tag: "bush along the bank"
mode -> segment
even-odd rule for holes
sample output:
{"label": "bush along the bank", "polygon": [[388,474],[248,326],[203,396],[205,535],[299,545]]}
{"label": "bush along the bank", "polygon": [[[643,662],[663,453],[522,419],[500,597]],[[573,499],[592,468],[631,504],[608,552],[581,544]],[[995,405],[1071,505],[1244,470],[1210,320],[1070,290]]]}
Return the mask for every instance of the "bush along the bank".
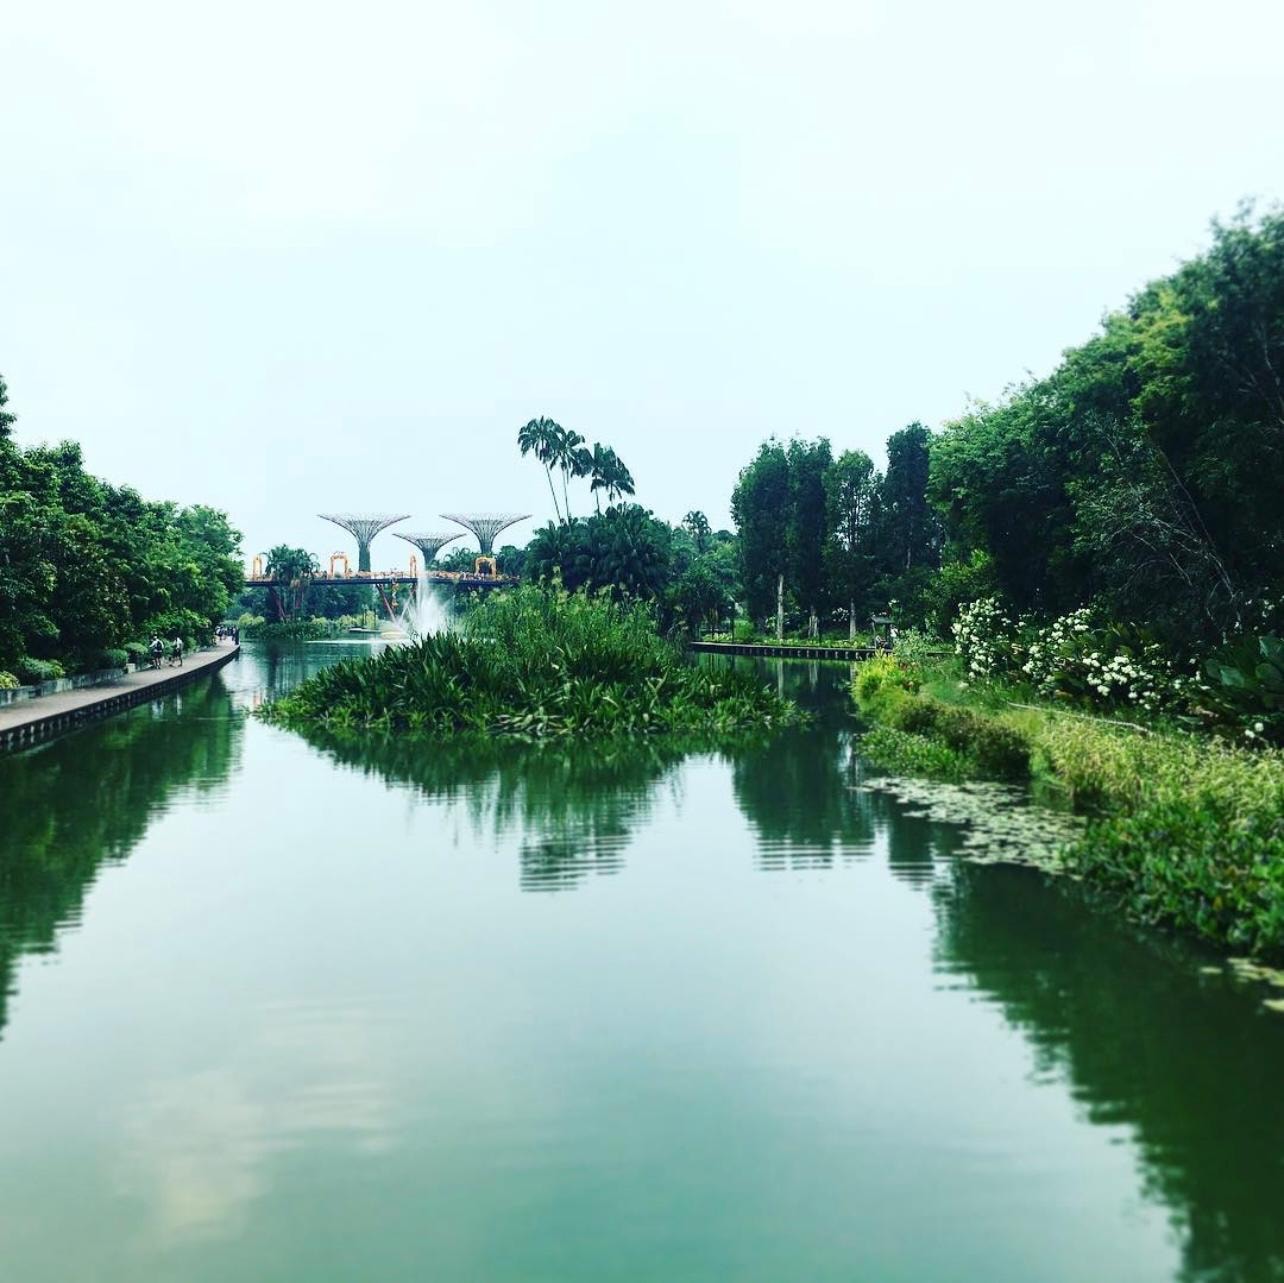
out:
{"label": "bush along the bank", "polygon": [[996,598],[983,598],[962,606],[951,628],[966,684],[1004,682],[1028,688],[1035,697],[1091,707],[1113,715],[1162,715],[1249,744],[1284,743],[1284,641],[1272,634],[1243,634],[1224,643],[1213,655],[1177,661],[1132,629],[1097,619],[1089,608],[1081,608],[1046,623],[1010,615]]}
{"label": "bush along the bank", "polygon": [[1029,776],[1061,791],[1068,803],[1090,817],[1082,836],[1062,855],[1067,869],[1139,921],[1186,930],[1220,946],[1274,958],[1284,957],[1284,753],[1272,748],[1250,749],[1204,735],[1157,725],[1149,732],[1048,707],[1038,709],[989,706],[976,694],[963,704],[949,703],[932,692],[930,674],[891,657],[879,657],[857,666],[853,692],[864,715],[877,724],[861,741],[869,758],[893,771],[955,779],[977,776]]}
{"label": "bush along the bank", "polygon": [[379,655],[329,667],[262,711],[266,719],[298,729],[317,728],[342,734],[367,730],[432,735],[475,733],[539,737],[572,734],[722,733],[783,725],[798,720],[797,708],[748,672],[695,666],[658,633],[651,610],[640,604],[612,602],[608,596],[530,585],[492,596],[469,612],[460,630],[430,636],[414,644],[390,648]]}
{"label": "bush along the bank", "polygon": [[372,610],[355,615],[344,615],[331,618],[316,616],[275,621],[269,621],[260,615],[242,614],[236,622],[243,640],[292,641],[320,640],[340,636],[354,629],[371,632],[378,628],[378,618]]}

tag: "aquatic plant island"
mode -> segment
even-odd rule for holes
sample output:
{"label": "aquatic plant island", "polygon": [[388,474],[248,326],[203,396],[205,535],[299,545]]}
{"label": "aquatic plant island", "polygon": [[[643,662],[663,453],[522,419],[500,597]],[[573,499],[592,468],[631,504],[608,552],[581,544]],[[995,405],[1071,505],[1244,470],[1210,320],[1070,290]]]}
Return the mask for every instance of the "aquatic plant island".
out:
{"label": "aquatic plant island", "polygon": [[748,671],[696,665],[658,631],[652,610],[643,603],[613,600],[608,593],[570,592],[559,586],[527,584],[480,602],[462,618],[457,630],[441,631],[375,655],[327,667],[259,712],[265,720],[293,728],[343,734],[388,733],[433,736],[472,734],[540,738],[563,735],[716,734],[785,726],[800,720],[798,708]]}

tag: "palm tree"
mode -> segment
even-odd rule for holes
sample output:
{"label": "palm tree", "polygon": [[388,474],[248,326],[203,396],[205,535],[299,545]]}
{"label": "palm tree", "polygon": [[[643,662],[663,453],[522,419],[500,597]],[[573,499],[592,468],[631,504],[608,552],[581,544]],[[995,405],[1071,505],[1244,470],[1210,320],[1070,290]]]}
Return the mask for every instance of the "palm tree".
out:
{"label": "palm tree", "polygon": [[692,510],[687,513],[683,520],[682,524],[691,536],[698,552],[703,553],[706,549],[711,532],[711,528],[707,518],[701,510]]}
{"label": "palm tree", "polygon": [[595,443],[591,454],[588,474],[592,478],[590,487],[596,499],[598,490],[606,490],[609,503],[625,494],[631,495],[635,493],[634,481],[628,470],[612,448]]}
{"label": "palm tree", "polygon": [[532,419],[519,430],[517,440],[522,457],[531,452],[545,469],[558,521],[562,522],[562,513],[557,503],[556,494],[552,479],[553,468],[561,465],[563,443],[568,437],[567,431],[551,419],[542,416],[537,419]]}
{"label": "palm tree", "polygon": [[585,437],[572,430],[561,430],[562,434],[556,445],[554,462],[561,472],[563,481],[563,504],[568,524],[572,519],[569,507],[568,484],[571,477],[584,477],[590,474],[592,467],[592,456],[585,444]]}

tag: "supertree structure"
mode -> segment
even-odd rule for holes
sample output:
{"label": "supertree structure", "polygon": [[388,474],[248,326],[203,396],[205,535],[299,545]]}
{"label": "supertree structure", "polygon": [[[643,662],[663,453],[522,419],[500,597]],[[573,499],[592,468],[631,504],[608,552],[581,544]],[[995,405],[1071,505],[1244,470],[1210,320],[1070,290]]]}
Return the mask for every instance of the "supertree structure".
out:
{"label": "supertree structure", "polygon": [[358,572],[369,572],[371,568],[370,548],[373,538],[387,526],[406,519],[408,514],[399,515],[383,514],[317,514],[323,519],[331,522],[346,530],[358,540]]}
{"label": "supertree structure", "polygon": [[502,513],[470,513],[468,514],[441,514],[445,519],[453,521],[469,530],[478,540],[480,553],[484,556],[492,556],[495,537],[503,530],[516,523],[528,519],[530,514]]}
{"label": "supertree structure", "polygon": [[414,533],[394,532],[395,536],[411,544],[420,550],[423,560],[423,565],[425,569],[433,562],[439,551],[445,544],[463,537],[461,532]]}

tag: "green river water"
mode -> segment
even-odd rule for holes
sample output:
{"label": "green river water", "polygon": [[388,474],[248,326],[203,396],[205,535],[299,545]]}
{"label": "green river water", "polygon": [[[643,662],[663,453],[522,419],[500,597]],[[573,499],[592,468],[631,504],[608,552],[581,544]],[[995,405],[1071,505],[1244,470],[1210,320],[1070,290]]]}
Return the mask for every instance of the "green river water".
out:
{"label": "green river water", "polygon": [[259,700],[351,650],[320,645],[256,651],[179,694],[0,761],[0,1279],[17,1283],[200,1283],[706,1281],[922,1283],[1284,1279],[1284,1017],[1191,949],[1122,926],[1032,870],[960,860],[960,830],[863,787],[841,668],[790,661],[767,672],[817,712],[813,727],[720,754],[499,747],[482,759],[424,746],[335,753],[246,716]]}

